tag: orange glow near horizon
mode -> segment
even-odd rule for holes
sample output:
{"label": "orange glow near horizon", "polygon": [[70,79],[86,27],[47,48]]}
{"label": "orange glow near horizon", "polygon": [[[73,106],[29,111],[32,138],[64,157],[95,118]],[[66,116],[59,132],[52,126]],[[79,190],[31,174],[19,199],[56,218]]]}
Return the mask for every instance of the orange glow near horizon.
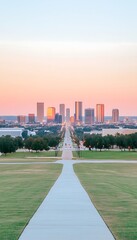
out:
{"label": "orange glow near horizon", "polygon": [[9,115],[28,114],[28,112],[36,112],[36,106],[37,102],[45,102],[45,114],[47,111],[48,106],[54,106],[59,112],[59,104],[64,103],[66,107],[70,107],[71,111],[71,116],[74,112],[74,107],[75,101],[83,101],[83,109],[89,107],[95,108],[96,105],[99,101],[105,105],[105,115],[112,115],[112,108],[118,108],[120,111],[120,115],[137,115],[137,109],[136,105],[137,99],[136,91],[137,87],[137,58],[137,48],[136,44],[126,45],[118,46],[120,45],[92,45],[94,46],[64,44],[63,47],[61,44],[41,45],[32,46],[16,45],[1,45],[0,56],[0,77],[1,81],[0,90],[0,115]]}
{"label": "orange glow near horizon", "polygon": [[47,112],[47,121],[49,122],[54,120],[55,118],[55,112],[56,112],[54,107],[48,107]]}
{"label": "orange glow near horizon", "polygon": [[99,123],[104,123],[104,104],[97,104],[96,107],[96,122]]}

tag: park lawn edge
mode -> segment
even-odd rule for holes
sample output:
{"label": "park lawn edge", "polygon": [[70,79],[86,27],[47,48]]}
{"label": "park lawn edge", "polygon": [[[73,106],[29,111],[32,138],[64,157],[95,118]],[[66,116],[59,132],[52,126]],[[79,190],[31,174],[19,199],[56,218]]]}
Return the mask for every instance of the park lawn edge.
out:
{"label": "park lawn edge", "polygon": [[78,158],[76,159],[87,160],[94,160],[92,159],[97,160],[137,160],[137,152],[135,151],[131,152],[133,151],[128,152],[130,151],[100,151],[102,152],[98,151],[91,151],[85,150],[87,151],[73,151],[73,157]]}
{"label": "park lawn edge", "polygon": [[[121,240],[136,240],[137,238],[136,215],[137,217],[136,204],[136,199],[135,194],[137,197],[137,190],[136,183],[134,180],[136,176],[137,180],[137,166],[133,164],[127,163],[123,164],[123,163],[119,164],[115,162],[113,165],[109,163],[105,163],[91,165],[90,163],[86,163],[74,164],[74,171],[80,182],[83,187],[87,193],[91,201],[95,207],[110,231],[114,237],[114,239]],[[101,180],[103,176],[100,171],[102,169],[109,170],[111,174],[112,169],[118,172],[112,174],[111,181],[110,179],[108,183],[109,175],[105,176],[105,181],[100,181],[99,177],[101,173]],[[86,167],[82,173],[82,167],[90,164],[92,170],[88,172],[89,168],[85,171]],[[114,190],[113,195],[108,195],[109,193],[111,194],[112,189]],[[107,199],[104,203],[104,197],[106,194]],[[119,192],[118,198],[116,197],[118,188]],[[101,195],[104,191],[108,191],[108,193],[105,192],[105,195]],[[105,185],[105,190],[101,187]],[[89,184],[89,175],[91,179]],[[108,196],[112,196],[109,200]],[[127,198],[124,197],[126,193]],[[104,166],[108,166],[108,169]],[[123,200],[125,204],[123,206]],[[101,167],[98,169],[99,165]],[[122,174],[120,173],[122,169]],[[87,173],[86,177],[84,175]],[[126,219],[125,217],[124,213],[126,215]],[[91,186],[91,182],[93,183]],[[110,215],[110,211],[112,211]],[[113,167],[115,168],[110,168]],[[87,180],[86,178],[87,175]],[[126,183],[125,181],[126,178]],[[127,190],[128,187],[128,192]]]}
{"label": "park lawn edge", "polygon": [[[18,189],[19,185],[15,184],[15,185],[16,186],[11,188],[12,193],[13,195],[15,190],[15,197],[18,197],[18,203],[12,204],[8,204],[9,208],[7,210],[4,206],[6,206],[4,202],[2,202],[3,206],[4,212],[1,212],[1,216],[3,216],[1,220],[3,219],[3,226],[5,226],[0,235],[1,235],[1,239],[5,240],[5,235],[7,240],[11,240],[18,239],[25,228],[28,224],[30,220],[38,209],[48,194],[59,177],[62,171],[63,165],[61,164],[54,164],[55,168],[53,167],[54,172],[56,176],[56,177],[52,174],[47,175],[48,173],[48,169],[52,169],[53,164],[52,163],[47,165],[47,170],[45,166],[43,171],[43,166],[38,163],[37,163],[39,171],[42,171],[42,175],[41,177],[41,172],[38,172],[38,182],[35,186],[35,183],[33,184],[31,193],[29,193],[29,189],[26,188],[27,192],[27,205],[25,202],[25,205],[20,208],[22,209],[19,208],[20,200],[22,195],[18,195]],[[24,176],[25,172],[23,173],[22,178],[24,179],[20,186],[24,193],[25,193],[25,186],[28,181],[29,185],[30,185],[34,178],[37,183],[37,175],[35,175],[37,167],[34,165],[30,166],[28,169],[27,164],[22,165],[18,165],[14,164],[16,165],[11,165],[12,167],[8,165],[3,165],[1,169],[2,173],[1,177],[4,176],[4,179],[8,177],[9,180],[6,180],[6,185],[3,185],[3,192],[5,188],[4,186],[9,186],[8,181],[12,182],[12,178],[10,181],[10,178],[11,174],[15,174],[15,180],[16,178],[17,180],[21,170],[25,171],[27,170],[28,172],[30,168],[32,177],[26,178],[30,180],[29,181],[25,180],[25,176],[29,176],[30,175],[25,175]],[[16,214],[19,218],[18,222],[16,221],[16,217],[11,218],[13,227],[11,228],[10,223],[8,219],[11,219],[8,217],[7,220],[7,225],[6,222],[6,216],[9,216],[11,215],[13,208],[14,205],[17,213],[18,213],[18,209],[20,209],[22,213],[22,219],[20,215]],[[42,185],[41,190],[38,190],[38,185],[41,181]],[[34,196],[35,201],[31,204],[29,196],[33,199]],[[28,213],[27,209],[30,205],[31,207]],[[19,172],[16,173],[12,172],[12,170],[16,171],[20,171]],[[37,197],[35,200],[35,191],[37,193]],[[8,233],[6,230],[6,226],[8,227],[9,225]],[[10,176],[6,175],[7,170],[9,175]],[[1,194],[1,200],[4,198]],[[8,192],[8,197],[10,193],[11,192]],[[4,173],[2,169],[6,169],[4,171]],[[9,229],[11,229],[15,230],[13,231]],[[10,170],[11,172],[10,174],[9,172]],[[7,201],[9,201],[7,197]],[[5,232],[4,234],[4,230],[5,228]],[[57,166],[60,165],[60,167]],[[12,184],[11,182],[10,185]],[[31,192],[31,187],[30,190]],[[17,191],[17,196],[16,194]]]}

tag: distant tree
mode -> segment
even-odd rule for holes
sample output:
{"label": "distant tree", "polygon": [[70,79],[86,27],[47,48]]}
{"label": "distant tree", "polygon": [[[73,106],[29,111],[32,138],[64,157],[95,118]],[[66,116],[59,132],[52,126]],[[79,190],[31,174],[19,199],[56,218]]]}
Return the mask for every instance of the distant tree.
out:
{"label": "distant tree", "polygon": [[38,138],[34,138],[32,144],[31,149],[37,151],[35,152],[42,151],[44,148],[44,142],[43,138],[37,137]]}
{"label": "distant tree", "polygon": [[107,135],[109,142],[110,147],[113,149],[114,145],[116,144],[116,140],[115,136],[111,135]]}
{"label": "distant tree", "polygon": [[43,138],[43,144],[44,150],[48,151],[49,149],[48,142],[47,138]]}
{"label": "distant tree", "polygon": [[0,152],[5,154],[6,155],[7,153],[11,153],[16,151],[17,149],[18,148],[14,138],[13,138],[10,136],[2,136],[0,139]]}
{"label": "distant tree", "polygon": [[44,137],[35,136],[33,137],[27,137],[29,138],[25,139],[24,144],[26,149],[40,151],[45,150],[49,150],[49,147],[57,147],[57,146],[59,143],[61,138],[57,136],[49,135],[48,135]]}
{"label": "distant tree", "polygon": [[90,136],[89,135],[87,136],[86,134],[84,141],[84,146],[89,147],[90,145]]}
{"label": "distant tree", "polygon": [[15,143],[17,146],[17,148],[21,148],[19,149],[23,148],[24,144],[22,137],[16,137],[15,139]]}
{"label": "distant tree", "polygon": [[103,146],[103,137],[101,135],[97,134],[96,136],[95,143],[95,147],[96,149],[100,149],[100,152],[102,150]]}
{"label": "distant tree", "polygon": [[32,149],[33,139],[34,138],[31,137],[27,138],[24,142],[25,148],[29,150],[30,151]]}
{"label": "distant tree", "polygon": [[90,150],[92,150],[90,149],[96,147],[95,146],[95,141],[96,137],[95,134],[91,134],[93,135],[86,135],[84,141],[84,146],[88,147],[89,149]]}
{"label": "distant tree", "polygon": [[110,149],[110,140],[109,136],[104,136],[103,139],[103,147],[106,149]]}
{"label": "distant tree", "polygon": [[77,145],[78,147],[80,145],[80,141],[78,137],[74,135],[74,141]]}
{"label": "distant tree", "polygon": [[24,139],[28,138],[28,131],[26,130],[25,129],[22,133],[22,135],[23,139]]}
{"label": "distant tree", "polygon": [[75,133],[78,139],[81,141],[83,140],[83,135],[84,133],[82,128],[80,127],[75,127]]}
{"label": "distant tree", "polygon": [[133,144],[132,149],[135,148],[133,149],[137,148],[137,133],[133,134],[132,133],[131,137],[133,141]]}
{"label": "distant tree", "polygon": [[132,150],[137,148],[137,133],[133,134],[127,135],[127,143],[129,151],[131,148]]}
{"label": "distant tree", "polygon": [[55,137],[56,138],[52,137],[48,139],[49,146],[52,147],[56,147],[59,143],[58,139]]}
{"label": "distant tree", "polygon": [[125,135],[121,135],[123,134],[119,135],[121,134],[117,134],[116,139],[116,143],[118,147],[122,150],[123,148],[125,151],[125,148],[128,148],[127,136]]}
{"label": "distant tree", "polygon": [[46,135],[44,129],[40,129],[37,133],[38,136],[40,137],[44,137]]}

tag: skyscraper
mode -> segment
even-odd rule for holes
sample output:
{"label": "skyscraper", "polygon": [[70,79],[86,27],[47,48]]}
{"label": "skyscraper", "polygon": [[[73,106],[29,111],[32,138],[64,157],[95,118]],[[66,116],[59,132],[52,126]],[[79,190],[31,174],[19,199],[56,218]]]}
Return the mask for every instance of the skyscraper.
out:
{"label": "skyscraper", "polygon": [[70,108],[66,108],[66,122],[70,122]]}
{"label": "skyscraper", "polygon": [[33,114],[28,114],[28,122],[32,124],[35,123],[35,114],[31,113]]}
{"label": "skyscraper", "polygon": [[20,116],[17,116],[17,120],[19,124],[25,124],[26,122],[26,116],[22,115],[18,115]]}
{"label": "skyscraper", "polygon": [[85,109],[85,124],[94,124],[94,109],[92,108],[89,108]]}
{"label": "skyscraper", "polygon": [[37,105],[37,121],[41,123],[43,122],[44,118],[44,103],[42,102],[38,102]]}
{"label": "skyscraper", "polygon": [[47,112],[47,122],[49,123],[54,121],[55,119],[55,114],[56,110],[55,112],[55,107],[48,107]]}
{"label": "skyscraper", "polygon": [[65,122],[65,104],[60,104],[59,107],[59,113],[62,117],[62,122]]}
{"label": "skyscraper", "polygon": [[75,122],[79,122],[82,123],[82,102],[77,101],[76,103],[75,101]]}
{"label": "skyscraper", "polygon": [[113,109],[112,112],[112,122],[115,123],[119,122],[119,109]]}
{"label": "skyscraper", "polygon": [[96,122],[99,123],[104,123],[104,104],[97,104],[96,107]]}
{"label": "skyscraper", "polygon": [[58,113],[56,113],[55,116],[55,123],[60,124],[62,124],[62,115],[61,115]]}

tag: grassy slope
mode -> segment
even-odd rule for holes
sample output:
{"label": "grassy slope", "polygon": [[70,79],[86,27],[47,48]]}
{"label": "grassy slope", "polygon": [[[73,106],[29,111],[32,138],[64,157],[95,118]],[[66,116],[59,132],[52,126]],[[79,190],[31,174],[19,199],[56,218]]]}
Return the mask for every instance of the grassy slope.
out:
{"label": "grassy slope", "polygon": [[137,165],[135,164],[76,164],[74,168],[83,185],[88,193],[94,204],[99,211],[102,216],[107,224],[110,228],[117,240],[136,240],[137,238],[137,177]]}
{"label": "grassy slope", "polygon": [[[90,151],[80,151],[80,158],[83,159],[120,159],[127,160],[125,159],[130,160],[137,160],[137,152],[133,152],[125,151],[127,152],[121,151],[102,151],[100,152],[98,151],[99,152],[93,151],[94,152]],[[73,152],[73,156],[75,157],[79,157],[78,156],[77,152]]]}
{"label": "grassy slope", "polygon": [[11,165],[0,165],[0,186],[1,184],[0,191],[0,240],[16,240],[27,223],[41,203],[49,191],[52,186],[59,175],[61,171],[62,166],[57,164],[58,165]]}

